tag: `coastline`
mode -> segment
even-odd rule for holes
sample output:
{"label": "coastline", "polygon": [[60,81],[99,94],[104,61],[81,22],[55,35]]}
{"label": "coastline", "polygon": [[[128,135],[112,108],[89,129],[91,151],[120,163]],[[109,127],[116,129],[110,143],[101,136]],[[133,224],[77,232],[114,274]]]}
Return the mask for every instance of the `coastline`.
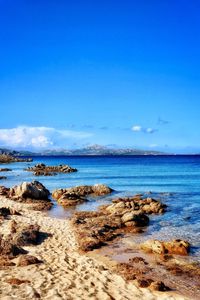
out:
{"label": "coastline", "polygon": [[[34,211],[29,209],[27,204],[19,203],[0,196],[0,207],[7,207],[15,209],[21,212],[21,216],[12,215],[9,219],[4,221],[3,231],[8,228],[10,220],[15,220],[24,224],[38,224],[41,231],[49,236],[36,246],[28,246],[24,247],[28,254],[33,255],[44,262],[39,264],[22,267],[17,266],[5,268],[0,270],[0,277],[1,283],[0,292],[0,296],[2,300],[11,299],[71,299],[142,299],[155,299],[186,300],[187,298],[172,292],[155,292],[151,291],[147,288],[140,288],[131,282],[127,282],[119,275],[113,272],[106,260],[101,257],[97,259],[98,255],[88,255],[80,253],[77,246],[76,238],[69,220],[53,218],[48,216],[43,212]],[[31,282],[22,284],[16,287],[5,281],[13,277],[23,280],[28,280]]]}

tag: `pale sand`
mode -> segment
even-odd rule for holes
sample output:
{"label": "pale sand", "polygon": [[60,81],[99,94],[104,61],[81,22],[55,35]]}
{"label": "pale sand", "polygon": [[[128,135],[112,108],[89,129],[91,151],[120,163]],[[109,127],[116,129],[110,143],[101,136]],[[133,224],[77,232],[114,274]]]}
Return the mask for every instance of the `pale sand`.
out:
{"label": "pale sand", "polygon": [[[185,298],[170,292],[152,292],[145,288],[138,288],[132,283],[125,282],[123,278],[109,270],[108,268],[95,258],[80,254],[77,250],[77,244],[69,220],[59,219],[48,217],[44,213],[28,210],[26,204],[19,203],[0,197],[0,207],[11,207],[22,212],[22,216],[12,216],[9,218],[25,224],[37,224],[41,226],[41,231],[53,235],[46,239],[39,246],[23,247],[28,250],[30,255],[33,255],[45,262],[38,265],[31,265],[24,267],[19,267],[15,266],[4,270],[0,270],[0,300],[11,299],[38,299],[37,293],[41,299],[73,299],[80,300],[95,299],[104,300],[111,299],[150,300],[157,299],[161,300],[168,299],[173,299],[180,300]],[[30,283],[24,283],[18,286],[9,285],[5,280],[13,277],[20,279],[30,280]],[[4,226],[1,226],[0,232],[5,232],[6,228],[10,221],[4,221]]]}

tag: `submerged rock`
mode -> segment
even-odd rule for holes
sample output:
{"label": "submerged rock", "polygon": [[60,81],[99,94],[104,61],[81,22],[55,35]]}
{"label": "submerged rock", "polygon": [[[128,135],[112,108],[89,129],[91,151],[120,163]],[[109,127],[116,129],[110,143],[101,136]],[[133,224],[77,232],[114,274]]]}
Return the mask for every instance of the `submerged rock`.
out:
{"label": "submerged rock", "polygon": [[188,255],[188,254],[190,250],[190,243],[186,241],[177,239],[172,241],[164,242],[157,240],[149,240],[140,245],[140,248],[145,251],[147,252],[161,254],[171,254],[184,255]]}
{"label": "submerged rock", "polygon": [[57,174],[58,173],[68,173],[77,172],[77,169],[75,168],[73,168],[67,165],[51,166],[46,166],[45,164],[41,163],[32,167],[28,167],[28,168],[24,170],[28,171],[32,171],[35,176],[52,176]]}
{"label": "submerged rock", "polygon": [[8,178],[5,176],[0,176],[0,180],[3,180]]}

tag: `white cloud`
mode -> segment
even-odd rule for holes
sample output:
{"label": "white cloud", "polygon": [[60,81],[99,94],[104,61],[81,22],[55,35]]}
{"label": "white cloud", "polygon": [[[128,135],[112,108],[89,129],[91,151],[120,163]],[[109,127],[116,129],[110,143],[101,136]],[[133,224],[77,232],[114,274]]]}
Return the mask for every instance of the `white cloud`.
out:
{"label": "white cloud", "polygon": [[62,146],[66,147],[70,144],[75,140],[79,140],[87,138],[93,135],[87,132],[69,130],[65,130],[57,129],[49,127],[37,127],[21,126],[17,126],[19,127],[8,129],[0,129],[0,145],[8,147],[33,148],[47,148],[58,147]]}
{"label": "white cloud", "polygon": [[151,134],[155,132],[156,131],[158,130],[156,129],[154,129],[150,127],[146,128],[139,125],[134,125],[131,129],[132,131],[137,132],[141,132]]}
{"label": "white cloud", "polygon": [[142,127],[139,125],[135,125],[132,127],[132,131],[138,132],[142,131]]}

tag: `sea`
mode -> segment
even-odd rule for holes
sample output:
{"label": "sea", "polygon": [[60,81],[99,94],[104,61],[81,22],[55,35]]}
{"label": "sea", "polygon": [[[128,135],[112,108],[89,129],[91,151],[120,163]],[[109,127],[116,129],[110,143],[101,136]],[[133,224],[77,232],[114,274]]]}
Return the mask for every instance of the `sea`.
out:
{"label": "sea", "polygon": [[[188,240],[191,244],[191,257],[200,262],[200,156],[194,155],[149,156],[145,156],[55,156],[41,156],[33,157],[33,162],[27,163],[16,163],[0,165],[0,167],[7,167],[13,170],[10,172],[1,172],[1,176],[7,176],[7,179],[0,181],[0,185],[10,187],[26,181],[39,180],[43,185],[51,191],[60,188],[66,188],[81,185],[91,185],[100,183],[108,185],[115,190],[111,195],[95,198],[90,197],[89,201],[74,208],[65,209],[54,202],[53,209],[48,212],[49,215],[56,218],[69,218],[75,210],[96,210],[100,205],[111,203],[113,198],[125,196],[131,196],[138,193],[143,193],[153,198],[158,199],[167,205],[167,212],[162,215],[150,216],[150,224],[144,234],[140,234],[137,243],[149,239],[158,239],[162,240],[179,239],[183,239]],[[67,164],[78,169],[78,172],[66,174],[59,174],[55,176],[40,176],[36,177],[30,172],[23,170],[28,167],[39,163],[44,163],[47,165],[54,165]]]}

